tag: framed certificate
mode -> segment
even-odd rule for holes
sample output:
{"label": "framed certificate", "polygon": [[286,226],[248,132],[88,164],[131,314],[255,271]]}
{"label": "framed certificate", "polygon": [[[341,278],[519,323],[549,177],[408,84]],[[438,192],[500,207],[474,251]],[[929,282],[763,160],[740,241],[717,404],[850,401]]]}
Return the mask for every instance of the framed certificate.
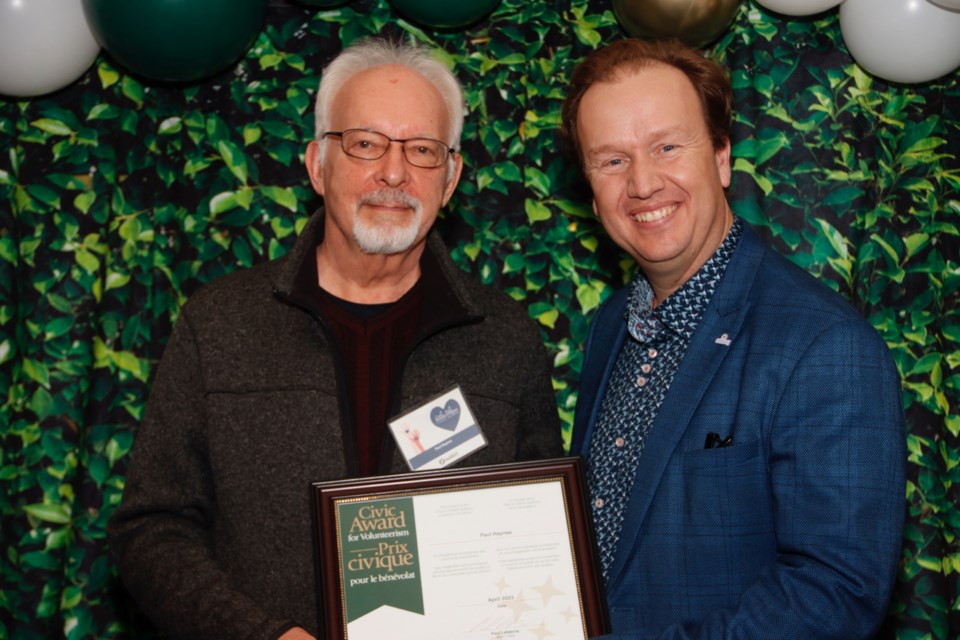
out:
{"label": "framed certificate", "polygon": [[319,627],[322,637],[361,640],[515,640],[533,639],[580,640],[610,632],[596,559],[596,549],[586,503],[581,458],[569,457],[549,460],[314,483],[311,488],[315,545],[317,550]]}

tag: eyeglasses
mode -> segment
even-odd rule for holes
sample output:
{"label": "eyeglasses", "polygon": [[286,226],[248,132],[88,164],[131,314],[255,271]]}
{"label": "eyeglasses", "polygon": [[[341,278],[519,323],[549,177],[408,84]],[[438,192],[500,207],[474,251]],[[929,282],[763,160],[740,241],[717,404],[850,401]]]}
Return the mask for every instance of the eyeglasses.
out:
{"label": "eyeglasses", "polygon": [[348,129],[343,131],[329,131],[324,133],[323,137],[334,136],[339,137],[342,150],[351,157],[367,160],[377,160],[385,155],[391,142],[401,143],[404,157],[411,165],[422,168],[436,168],[442,166],[455,151],[441,141],[430,138],[417,138],[401,139],[391,138],[379,132],[363,129]]}

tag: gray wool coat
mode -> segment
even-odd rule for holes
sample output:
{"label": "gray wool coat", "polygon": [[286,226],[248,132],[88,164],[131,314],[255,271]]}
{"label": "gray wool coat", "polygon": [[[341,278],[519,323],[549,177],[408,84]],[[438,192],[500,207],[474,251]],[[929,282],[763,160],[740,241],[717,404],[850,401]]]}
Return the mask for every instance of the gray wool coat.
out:
{"label": "gray wool coat", "polygon": [[[308,487],[311,482],[356,476],[351,420],[342,411],[339,355],[304,291],[315,274],[314,249],[322,239],[323,213],[314,214],[288,256],[225,276],[200,290],[183,307],[156,373],[145,417],[137,432],[122,502],[109,523],[109,541],[124,583],[145,613],[173,638],[195,639],[268,640],[296,625],[317,633],[317,600]],[[432,232],[424,260],[435,260],[431,285],[424,293],[424,331],[407,359],[392,394],[391,414],[413,408],[458,383],[489,444],[460,463],[467,466],[562,456],[558,416],[550,380],[550,365],[538,331],[522,306],[504,294],[474,281],[453,264],[440,238]],[[409,471],[388,434],[382,457],[385,472]]]}

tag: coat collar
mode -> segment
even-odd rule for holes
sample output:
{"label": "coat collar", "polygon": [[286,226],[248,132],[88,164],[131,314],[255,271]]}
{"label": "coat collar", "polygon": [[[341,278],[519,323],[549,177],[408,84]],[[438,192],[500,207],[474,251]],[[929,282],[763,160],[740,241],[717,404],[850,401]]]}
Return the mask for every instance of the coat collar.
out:
{"label": "coat collar", "polygon": [[[315,249],[323,241],[325,212],[322,208],[311,215],[288,254],[277,261],[278,265],[271,277],[273,290],[277,296],[301,305],[311,297],[309,293],[317,280]],[[443,304],[445,308],[459,308],[462,316],[469,318],[483,316],[482,312],[468,287],[463,273],[450,258],[448,250],[437,231],[433,228],[429,233],[425,252],[422,259],[429,298]]]}

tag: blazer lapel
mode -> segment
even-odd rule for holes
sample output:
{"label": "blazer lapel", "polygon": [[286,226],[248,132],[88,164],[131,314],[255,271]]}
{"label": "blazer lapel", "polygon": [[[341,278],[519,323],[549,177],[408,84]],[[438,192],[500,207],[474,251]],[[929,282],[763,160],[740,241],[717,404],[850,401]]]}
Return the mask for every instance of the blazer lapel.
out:
{"label": "blazer lapel", "polygon": [[620,541],[610,569],[609,584],[617,584],[634,551],[634,546],[639,539],[641,529],[669,461],[700,403],[705,391],[713,381],[732,343],[736,340],[746,316],[748,298],[764,248],[750,228],[746,225],[740,242],[694,335],[661,406],[647,438],[635,478],[620,535]]}
{"label": "blazer lapel", "polygon": [[608,382],[627,333],[624,315],[629,291],[625,289],[616,293],[597,314],[592,327],[586,351],[587,358],[582,367],[573,431],[571,435],[570,453],[586,455],[596,420]]}

